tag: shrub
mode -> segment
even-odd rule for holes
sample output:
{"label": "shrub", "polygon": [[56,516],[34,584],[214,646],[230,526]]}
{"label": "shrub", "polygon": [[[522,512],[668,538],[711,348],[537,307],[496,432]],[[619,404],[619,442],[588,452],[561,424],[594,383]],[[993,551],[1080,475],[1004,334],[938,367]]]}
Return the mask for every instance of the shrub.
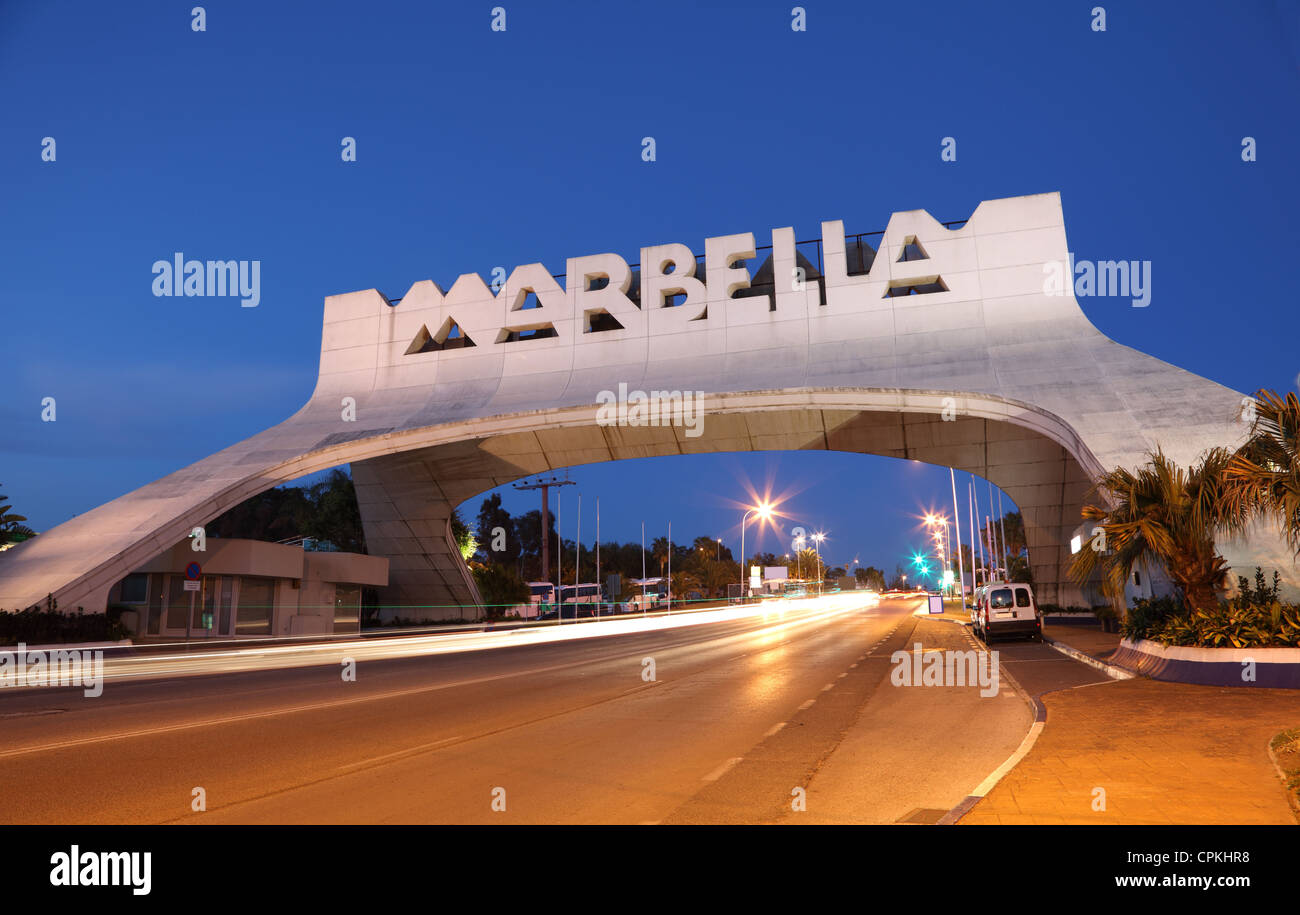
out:
{"label": "shrub", "polygon": [[1133,608],[1129,609],[1121,627],[1122,634],[1128,639],[1146,639],[1154,631],[1162,627],[1168,619],[1181,613],[1182,607],[1180,602],[1171,597],[1148,599],[1138,599]]}
{"label": "shrub", "polygon": [[21,642],[31,645],[104,641],[116,641],[129,637],[130,633],[120,622],[120,611],[105,613],[85,613],[80,607],[76,613],[34,607],[14,612],[0,612],[0,644],[15,645]]}
{"label": "shrub", "polygon": [[1233,605],[1242,609],[1252,606],[1269,606],[1280,599],[1280,575],[1275,569],[1271,586],[1266,584],[1262,568],[1256,566],[1255,575],[1255,584],[1253,589],[1244,576],[1238,576],[1238,594],[1233,601]]}
{"label": "shrub", "polygon": [[531,595],[529,587],[512,567],[492,563],[484,564],[472,563],[471,568],[478,588],[485,605],[484,609],[487,619],[500,619],[509,608],[530,601]]}
{"label": "shrub", "polygon": [[1273,601],[1269,606],[1238,606],[1233,602],[1223,602],[1215,610],[1178,613],[1151,627],[1147,637],[1166,645],[1245,648],[1266,647],[1300,647],[1300,606]]}

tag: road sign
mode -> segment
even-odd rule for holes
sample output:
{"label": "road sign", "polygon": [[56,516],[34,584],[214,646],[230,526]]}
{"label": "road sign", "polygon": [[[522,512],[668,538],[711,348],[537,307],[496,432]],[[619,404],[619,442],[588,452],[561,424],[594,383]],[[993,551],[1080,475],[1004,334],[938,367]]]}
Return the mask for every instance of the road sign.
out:
{"label": "road sign", "polygon": [[186,579],[193,581],[198,581],[201,576],[201,567],[199,563],[195,562],[191,562],[186,566],[185,575]]}
{"label": "road sign", "polygon": [[184,591],[191,592],[195,592],[200,591],[201,583],[200,581],[192,580],[187,580],[183,582]]}
{"label": "road sign", "polygon": [[928,612],[931,614],[942,614],[944,611],[942,595],[932,594],[928,596]]}

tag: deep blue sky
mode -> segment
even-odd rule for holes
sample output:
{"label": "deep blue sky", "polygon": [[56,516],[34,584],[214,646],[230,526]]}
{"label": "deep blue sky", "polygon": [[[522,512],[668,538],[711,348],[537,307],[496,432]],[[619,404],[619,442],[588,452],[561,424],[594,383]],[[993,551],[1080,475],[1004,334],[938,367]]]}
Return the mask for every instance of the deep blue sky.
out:
{"label": "deep blue sky", "polygon": [[[396,296],[424,277],[448,287],[459,273],[540,260],[560,273],[566,257],[678,241],[701,251],[704,237],[793,224],[800,238],[817,236],[821,219],[843,219],[849,232],[882,230],[891,211],[924,207],[941,220],[966,218],[981,199],[1059,190],[1077,258],[1152,260],[1154,297],[1146,310],[1106,297],[1080,303],[1105,334],[1242,391],[1296,385],[1296,251],[1300,8],[1291,3],[1107,3],[1107,32],[1090,30],[1092,2],[862,4],[807,1],[808,32],[791,32],[791,4],[573,3],[388,4],[372,3],[207,3],[207,32],[190,31],[190,3],[0,3],[0,286],[6,377],[0,399],[0,482],[16,508],[42,530],[280,421],[306,400],[314,384],[323,296],[372,286]],[[795,494],[785,507],[800,521],[830,530],[833,557],[891,566],[918,537],[909,515],[947,494],[947,471],[882,459],[815,453],[673,459],[575,471],[587,507],[600,494],[605,537],[637,538],[641,519],[657,534],[673,519],[675,540],[705,534],[735,538],[744,483]],[[194,257],[261,260],[262,305],[250,310],[227,298],[154,298],[150,265],[178,250]],[[340,162],[341,137],[358,139],[358,163]],[[40,399],[57,397],[58,422],[40,422]],[[507,32],[490,31],[490,8],[507,7]],[[1257,138],[1259,161],[1241,161],[1241,137]],[[957,162],[939,161],[943,136],[957,138]],[[640,139],[656,137],[658,161],[642,162]],[[44,136],[57,139],[57,163],[40,161]],[[515,511],[535,507],[535,498],[510,496]]]}

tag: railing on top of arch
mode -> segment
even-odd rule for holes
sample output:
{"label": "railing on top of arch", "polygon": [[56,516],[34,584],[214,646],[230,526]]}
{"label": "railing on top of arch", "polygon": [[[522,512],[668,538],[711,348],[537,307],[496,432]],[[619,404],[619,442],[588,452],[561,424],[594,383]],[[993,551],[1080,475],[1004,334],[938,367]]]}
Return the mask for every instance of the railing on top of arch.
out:
{"label": "railing on top of arch", "polygon": [[[860,275],[867,272],[871,265],[865,261],[867,251],[873,260],[877,249],[868,243],[867,239],[883,236],[885,230],[845,236],[846,256],[849,268],[849,275]],[[816,275],[810,275],[807,279],[820,281],[824,274],[823,238],[795,242],[796,253],[802,256],[811,265],[816,264]],[[751,286],[743,291],[755,296],[770,293],[774,284],[770,282]],[[761,266],[763,252],[770,252],[774,246],[768,245],[756,247],[754,260]],[[944,227],[951,230],[963,227],[968,219],[941,222]],[[696,254],[696,277],[700,276],[701,265],[705,258],[705,254]],[[629,291],[629,297],[639,305],[640,292],[638,287]],[[383,296],[391,307],[397,305],[403,298]],[[562,285],[567,282],[567,273],[551,274]],[[633,271],[639,270],[640,263],[633,263],[628,266]],[[826,303],[823,287],[821,291],[822,304]]]}

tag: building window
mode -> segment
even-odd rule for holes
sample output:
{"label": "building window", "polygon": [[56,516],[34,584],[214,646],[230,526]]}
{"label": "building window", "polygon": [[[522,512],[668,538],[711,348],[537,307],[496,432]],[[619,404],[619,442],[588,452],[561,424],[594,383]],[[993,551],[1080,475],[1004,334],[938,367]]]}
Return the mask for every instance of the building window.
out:
{"label": "building window", "polygon": [[164,576],[160,573],[151,573],[150,578],[150,594],[148,610],[146,634],[153,635],[159,635],[162,613],[163,589]]}
{"label": "building window", "polygon": [[223,576],[221,580],[221,591],[220,608],[218,624],[218,633],[222,635],[229,635],[231,631],[231,612],[233,604],[232,600],[234,580],[234,576]]}
{"label": "building window", "polygon": [[184,590],[185,577],[182,575],[172,574],[167,576],[168,584],[166,616],[166,628],[173,631],[184,631],[186,627],[186,622],[189,611],[191,593]]}
{"label": "building window", "polygon": [[146,603],[148,593],[148,575],[144,573],[132,573],[122,580],[120,601],[124,603]]}
{"label": "building window", "polygon": [[236,613],[235,634],[239,636],[271,635],[274,612],[275,579],[247,577],[241,577]]}

